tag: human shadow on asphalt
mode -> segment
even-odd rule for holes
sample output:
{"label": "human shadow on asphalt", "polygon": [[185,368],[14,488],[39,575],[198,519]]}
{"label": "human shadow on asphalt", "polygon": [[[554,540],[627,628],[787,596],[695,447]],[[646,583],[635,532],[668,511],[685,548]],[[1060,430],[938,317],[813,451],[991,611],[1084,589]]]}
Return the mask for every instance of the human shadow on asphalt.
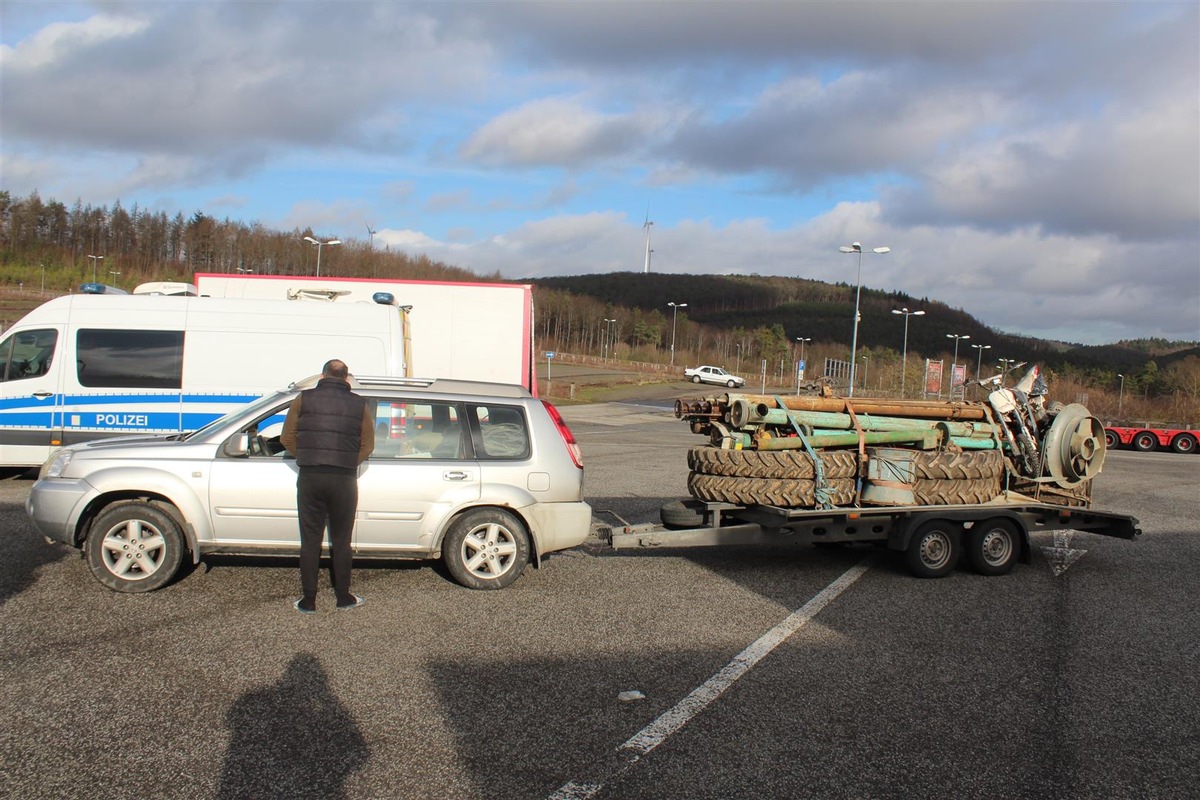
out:
{"label": "human shadow on asphalt", "polygon": [[351,714],[329,688],[327,677],[317,657],[302,652],[294,656],[277,684],[245,693],[234,702],[225,718],[231,734],[222,770],[217,797],[222,800],[272,798],[286,799],[309,798],[325,800],[346,797],[346,781],[354,772],[365,767],[369,757],[366,741]]}
{"label": "human shadow on asphalt", "polygon": [[72,550],[64,544],[49,544],[25,519],[23,506],[13,503],[0,503],[0,519],[11,519],[19,516],[24,522],[15,530],[10,530],[0,537],[0,607],[4,606],[9,599],[23,592],[36,582],[40,568],[63,560]]}

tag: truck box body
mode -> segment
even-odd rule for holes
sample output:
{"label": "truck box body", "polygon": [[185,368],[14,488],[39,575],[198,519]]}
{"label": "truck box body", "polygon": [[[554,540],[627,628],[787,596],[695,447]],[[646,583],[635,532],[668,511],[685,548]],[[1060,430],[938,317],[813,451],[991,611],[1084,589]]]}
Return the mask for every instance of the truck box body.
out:
{"label": "truck box body", "polygon": [[78,294],[51,299],[11,326],[0,339],[0,466],[34,466],[43,463],[55,446],[117,435],[175,433],[199,427],[261,395],[319,371],[326,360],[339,357],[360,374],[404,376],[403,322],[399,308],[375,303],[303,304],[272,300],[230,300],[200,297]]}
{"label": "truck box body", "polygon": [[440,282],[294,276],[210,274],[198,273],[195,277],[200,294],[213,297],[306,300],[333,300],[330,306],[355,301],[369,301],[376,291],[391,293],[401,307],[411,307],[409,318],[412,331],[410,375],[428,378],[446,378],[519,384],[537,395],[532,342],[533,320],[532,287],[525,284]]}

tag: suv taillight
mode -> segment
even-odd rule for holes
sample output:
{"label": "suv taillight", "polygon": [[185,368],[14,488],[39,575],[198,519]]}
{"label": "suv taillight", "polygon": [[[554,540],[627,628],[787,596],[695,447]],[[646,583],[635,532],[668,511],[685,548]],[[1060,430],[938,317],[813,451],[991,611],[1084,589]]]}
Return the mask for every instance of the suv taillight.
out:
{"label": "suv taillight", "polygon": [[574,463],[578,468],[583,469],[583,461],[582,452],[572,433],[555,407],[546,400],[541,400],[543,405],[550,416],[563,440]]}

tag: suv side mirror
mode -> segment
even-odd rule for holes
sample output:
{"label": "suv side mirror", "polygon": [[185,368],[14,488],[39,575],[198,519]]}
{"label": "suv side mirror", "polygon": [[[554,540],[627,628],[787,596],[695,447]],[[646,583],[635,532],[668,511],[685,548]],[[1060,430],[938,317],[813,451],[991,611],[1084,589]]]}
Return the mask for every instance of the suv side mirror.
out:
{"label": "suv side mirror", "polygon": [[249,456],[249,434],[245,432],[240,432],[235,434],[225,441],[222,447],[222,453],[228,457],[243,458]]}

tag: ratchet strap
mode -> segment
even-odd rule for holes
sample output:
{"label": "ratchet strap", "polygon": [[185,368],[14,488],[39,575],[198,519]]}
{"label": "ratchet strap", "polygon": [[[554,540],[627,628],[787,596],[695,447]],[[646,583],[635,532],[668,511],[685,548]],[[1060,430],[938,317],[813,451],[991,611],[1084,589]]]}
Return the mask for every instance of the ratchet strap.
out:
{"label": "ratchet strap", "polygon": [[[793,417],[789,413],[787,417],[795,433],[800,439],[813,462],[814,472],[814,493],[815,507],[826,510],[833,508],[831,491],[825,479],[823,462]],[[779,409],[787,411],[787,407],[780,396],[773,396]]]}

